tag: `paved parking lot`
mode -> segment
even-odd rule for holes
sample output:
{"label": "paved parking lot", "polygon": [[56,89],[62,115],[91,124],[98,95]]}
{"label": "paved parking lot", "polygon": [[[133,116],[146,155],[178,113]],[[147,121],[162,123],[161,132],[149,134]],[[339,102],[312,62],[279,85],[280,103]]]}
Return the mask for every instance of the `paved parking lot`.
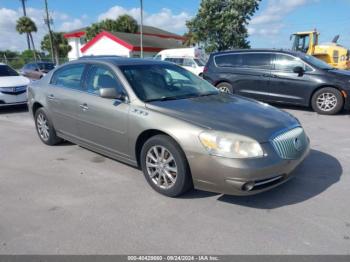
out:
{"label": "paved parking lot", "polygon": [[140,171],[69,143],[54,147],[44,146],[37,137],[32,120],[24,107],[0,109],[0,254],[186,254],[350,254],[350,115],[320,116],[310,111],[293,108],[286,109],[300,119],[312,141],[312,151],[303,164],[296,170],[297,177],[282,186],[264,194],[247,197],[238,197],[194,191],[178,199],[167,198],[154,192],[146,183]]}

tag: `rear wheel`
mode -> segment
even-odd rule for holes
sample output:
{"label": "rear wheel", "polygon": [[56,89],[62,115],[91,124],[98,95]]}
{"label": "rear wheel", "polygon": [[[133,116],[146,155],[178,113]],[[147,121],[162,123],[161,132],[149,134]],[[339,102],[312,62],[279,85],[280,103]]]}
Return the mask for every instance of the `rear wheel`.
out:
{"label": "rear wheel", "polygon": [[338,113],[343,109],[344,101],[344,100],[340,91],[334,88],[323,88],[317,91],[316,91],[312,98],[312,107],[314,111],[320,114],[331,115],[337,114]]}
{"label": "rear wheel", "polygon": [[42,142],[48,145],[55,145],[63,141],[61,138],[57,137],[56,132],[52,124],[51,120],[50,120],[46,111],[44,108],[39,108],[35,113],[35,123],[37,132]]}
{"label": "rear wheel", "polygon": [[216,86],[221,92],[233,94],[234,92],[233,93],[233,88],[231,84],[227,82],[224,82],[220,83]]}
{"label": "rear wheel", "polygon": [[164,195],[171,197],[176,197],[188,191],[192,186],[192,181],[186,157],[177,143],[169,137],[165,135],[157,135],[150,138],[144,145],[141,151],[141,165],[145,177],[150,186],[156,191]]}

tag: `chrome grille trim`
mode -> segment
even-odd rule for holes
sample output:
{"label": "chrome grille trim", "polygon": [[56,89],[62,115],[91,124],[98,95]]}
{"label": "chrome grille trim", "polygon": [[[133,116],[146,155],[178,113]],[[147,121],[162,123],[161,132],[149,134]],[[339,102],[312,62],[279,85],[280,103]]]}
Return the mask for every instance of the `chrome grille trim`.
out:
{"label": "chrome grille trim", "polygon": [[303,153],[307,147],[308,143],[308,139],[302,127],[297,127],[278,135],[272,139],[271,138],[271,142],[275,150],[279,156],[283,159],[296,159],[300,157]]}

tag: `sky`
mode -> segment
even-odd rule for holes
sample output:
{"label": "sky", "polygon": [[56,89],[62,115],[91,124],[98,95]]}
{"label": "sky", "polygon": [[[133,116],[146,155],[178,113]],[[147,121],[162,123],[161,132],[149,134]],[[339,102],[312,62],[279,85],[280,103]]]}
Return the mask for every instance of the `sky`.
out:
{"label": "sky", "polygon": [[[339,43],[350,49],[350,0],[262,0],[258,10],[252,18],[248,26],[249,38],[250,43],[253,48],[288,48],[292,45],[288,37],[294,32],[311,30],[315,28],[321,33],[319,42],[330,42],[335,35],[340,34]],[[70,31],[107,18],[114,18],[122,14],[128,14],[139,20],[140,12],[138,0],[48,0],[50,12],[54,20],[54,31]],[[144,24],[155,26],[176,33],[183,34],[186,30],[185,22],[195,15],[201,0],[144,0]],[[21,4],[19,0],[0,0],[0,50],[9,49],[22,52],[26,47],[25,36],[17,33],[15,29],[16,20],[22,15]],[[40,47],[40,41],[47,32],[43,21],[44,13],[44,0],[26,0],[27,14],[37,23],[38,32],[33,35],[36,45]]]}

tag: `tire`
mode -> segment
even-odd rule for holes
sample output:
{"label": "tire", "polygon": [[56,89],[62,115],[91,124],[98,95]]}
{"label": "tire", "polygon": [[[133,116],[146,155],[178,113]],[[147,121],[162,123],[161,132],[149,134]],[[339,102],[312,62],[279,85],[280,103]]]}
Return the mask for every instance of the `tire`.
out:
{"label": "tire", "polygon": [[40,139],[44,144],[53,146],[63,141],[63,140],[56,135],[56,132],[53,126],[52,122],[48,116],[48,115],[45,109],[41,107],[35,112],[35,124],[38,135]]}
{"label": "tire", "polygon": [[312,101],[311,102],[313,110],[319,114],[330,115],[334,115],[338,113],[343,109],[344,101],[343,97],[340,91],[334,88],[328,87],[316,91],[312,97]]}
{"label": "tire", "polygon": [[231,84],[227,82],[221,82],[223,83],[219,83],[216,87],[218,89],[222,92],[227,93],[233,94],[234,92],[233,88]]}
{"label": "tire", "polygon": [[[186,157],[179,145],[172,139],[165,135],[156,135],[147,140],[143,146],[141,152],[141,166],[145,177],[149,185],[157,192],[170,197],[176,197],[183,194],[192,188],[192,177],[191,179],[190,171]],[[162,158],[162,152],[164,153]],[[165,162],[170,160],[170,162]]]}

